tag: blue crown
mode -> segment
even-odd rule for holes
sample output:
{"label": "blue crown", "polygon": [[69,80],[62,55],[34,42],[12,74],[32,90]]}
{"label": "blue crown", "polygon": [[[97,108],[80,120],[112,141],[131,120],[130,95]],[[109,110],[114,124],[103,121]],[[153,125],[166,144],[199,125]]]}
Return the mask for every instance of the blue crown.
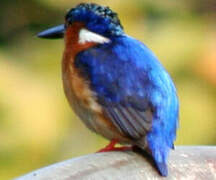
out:
{"label": "blue crown", "polygon": [[93,3],[88,4],[84,3],[82,3],[73,8],[69,11],[65,17],[66,22],[70,24],[74,22],[83,22],[88,29],[94,32],[107,36],[118,36],[123,34],[123,28],[118,17],[117,13],[114,12],[108,7],[101,6]]}

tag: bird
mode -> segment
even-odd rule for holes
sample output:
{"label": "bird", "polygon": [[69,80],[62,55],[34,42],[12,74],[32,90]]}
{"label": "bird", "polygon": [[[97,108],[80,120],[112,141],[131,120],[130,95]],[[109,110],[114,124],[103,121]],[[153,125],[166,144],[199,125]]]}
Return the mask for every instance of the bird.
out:
{"label": "bird", "polygon": [[[75,113],[90,130],[110,140],[109,144],[99,152],[123,150],[129,147],[136,147],[149,154],[154,162],[158,171],[161,176],[168,176],[168,158],[170,150],[174,148],[174,143],[179,122],[179,102],[176,88],[169,74],[151,50],[142,42],[126,34],[116,12],[115,12],[108,7],[93,3],[81,3],[68,11],[63,24],[44,30],[36,35],[41,38],[54,39],[64,38],[64,44],[65,46],[62,61],[62,76],[64,91],[68,101]],[[114,147],[118,143],[127,146],[119,147]]]}

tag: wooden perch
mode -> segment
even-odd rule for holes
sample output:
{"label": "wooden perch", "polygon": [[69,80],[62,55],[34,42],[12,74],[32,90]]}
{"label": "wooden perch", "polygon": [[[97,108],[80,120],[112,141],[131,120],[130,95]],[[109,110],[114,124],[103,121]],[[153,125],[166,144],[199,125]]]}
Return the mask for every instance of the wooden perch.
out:
{"label": "wooden perch", "polygon": [[145,180],[170,179],[205,180],[216,180],[216,146],[202,146],[182,146],[180,147],[176,147],[176,151],[171,151],[170,155],[169,164],[169,176],[166,178],[161,177],[153,166],[151,162],[148,157],[144,157],[136,153],[128,151],[129,152],[117,152],[97,153],[75,158],[58,163],[32,172],[28,174],[16,179],[17,180],[86,180]]}

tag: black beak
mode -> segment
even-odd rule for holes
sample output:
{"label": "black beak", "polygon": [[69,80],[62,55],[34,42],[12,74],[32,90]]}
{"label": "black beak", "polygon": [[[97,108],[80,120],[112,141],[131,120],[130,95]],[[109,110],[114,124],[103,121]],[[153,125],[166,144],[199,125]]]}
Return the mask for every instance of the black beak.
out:
{"label": "black beak", "polygon": [[63,23],[62,25],[60,25],[50,28],[39,33],[36,35],[40,38],[55,39],[63,38],[64,36],[65,27]]}

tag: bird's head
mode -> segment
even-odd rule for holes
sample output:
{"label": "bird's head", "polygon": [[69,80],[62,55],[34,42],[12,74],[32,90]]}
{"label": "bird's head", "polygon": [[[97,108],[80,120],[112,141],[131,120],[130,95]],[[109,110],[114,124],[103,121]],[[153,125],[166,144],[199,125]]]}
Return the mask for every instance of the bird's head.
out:
{"label": "bird's head", "polygon": [[83,44],[87,42],[97,43],[101,44],[109,42],[112,37],[119,36],[123,35],[123,28],[118,17],[116,13],[112,11],[109,7],[106,7],[91,3],[90,4],[82,3],[68,11],[65,17],[65,24],[54,27],[39,33],[37,37],[53,39],[66,37],[66,39],[74,37],[79,43]]}

